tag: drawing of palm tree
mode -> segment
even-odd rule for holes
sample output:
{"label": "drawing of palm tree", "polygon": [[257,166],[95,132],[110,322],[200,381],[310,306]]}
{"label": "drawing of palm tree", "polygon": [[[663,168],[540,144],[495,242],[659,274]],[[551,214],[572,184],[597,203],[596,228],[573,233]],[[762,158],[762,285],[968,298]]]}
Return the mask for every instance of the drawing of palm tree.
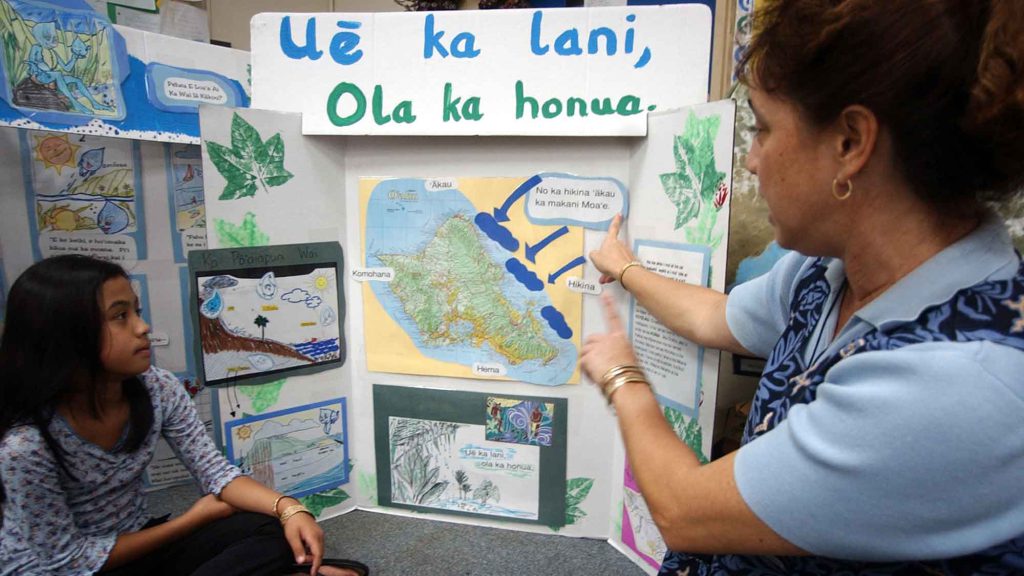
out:
{"label": "drawing of palm tree", "polygon": [[472,488],[471,484],[469,482],[468,474],[462,470],[457,470],[454,475],[456,483],[459,487],[462,498],[466,498]]}
{"label": "drawing of palm tree", "polygon": [[265,328],[269,323],[269,319],[262,315],[258,315],[254,320],[254,324],[261,329],[261,340],[265,340]]}
{"label": "drawing of palm tree", "polygon": [[473,498],[479,501],[483,504],[486,504],[488,500],[500,501],[500,489],[489,480],[484,480],[473,492]]}

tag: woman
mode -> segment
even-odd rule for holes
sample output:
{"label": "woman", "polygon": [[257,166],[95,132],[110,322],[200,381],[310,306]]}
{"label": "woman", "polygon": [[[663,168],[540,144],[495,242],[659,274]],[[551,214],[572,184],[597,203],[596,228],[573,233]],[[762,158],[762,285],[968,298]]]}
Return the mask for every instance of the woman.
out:
{"label": "woman", "polygon": [[662,574],[861,574],[1007,574],[1024,572],[1024,433],[1024,270],[1003,226],[985,202],[1010,199],[1024,182],[1024,6],[1019,0],[776,0],[758,14],[757,35],[742,65],[758,130],[748,157],[780,245],[795,250],[766,275],[724,294],[675,282],[643,269],[618,237],[619,220],[591,259],[607,281],[617,280],[670,329],[701,345],[768,358],[740,450],[705,466],[672,433],[642,375],[613,305],[605,301],[609,332],[587,339],[580,364],[614,404],[634,475],[669,548]]}

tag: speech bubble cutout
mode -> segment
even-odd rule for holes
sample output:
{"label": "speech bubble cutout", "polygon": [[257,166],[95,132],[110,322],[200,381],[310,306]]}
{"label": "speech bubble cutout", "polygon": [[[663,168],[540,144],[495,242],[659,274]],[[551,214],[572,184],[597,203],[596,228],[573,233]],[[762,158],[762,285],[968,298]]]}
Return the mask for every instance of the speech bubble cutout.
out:
{"label": "speech bubble cutout", "polygon": [[562,173],[543,173],[538,175],[541,181],[529,190],[526,201],[526,214],[531,223],[538,225],[568,225],[606,231],[615,215],[621,213],[624,217],[628,215],[628,196],[626,187],[617,179],[609,177],[585,177]]}
{"label": "speech bubble cutout", "polygon": [[200,104],[210,104],[223,105],[228,102],[229,96],[223,88],[213,81],[195,80],[179,77],[171,77],[164,79],[164,93],[169,99]]}

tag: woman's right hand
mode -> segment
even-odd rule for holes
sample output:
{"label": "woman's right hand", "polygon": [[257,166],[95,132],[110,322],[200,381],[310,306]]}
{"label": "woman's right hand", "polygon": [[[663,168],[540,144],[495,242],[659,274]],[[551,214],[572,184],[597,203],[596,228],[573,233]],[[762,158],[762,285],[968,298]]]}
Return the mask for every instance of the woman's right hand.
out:
{"label": "woman's right hand", "polygon": [[184,515],[195,521],[200,525],[205,525],[214,521],[231,516],[237,511],[234,507],[220,499],[217,495],[211,494],[207,494],[196,501]]}
{"label": "woman's right hand", "polygon": [[636,259],[632,252],[618,237],[622,221],[622,214],[616,214],[609,227],[608,232],[599,249],[591,252],[589,256],[592,263],[602,274],[600,283],[605,284],[618,281],[620,273],[624,266]]}
{"label": "woman's right hand", "polygon": [[616,366],[631,365],[636,366],[638,362],[635,353],[615,304],[611,297],[607,294],[602,294],[601,299],[606,321],[607,333],[592,334],[586,338],[579,357],[579,364],[582,370],[596,386],[600,387],[604,386],[603,377],[611,368]]}

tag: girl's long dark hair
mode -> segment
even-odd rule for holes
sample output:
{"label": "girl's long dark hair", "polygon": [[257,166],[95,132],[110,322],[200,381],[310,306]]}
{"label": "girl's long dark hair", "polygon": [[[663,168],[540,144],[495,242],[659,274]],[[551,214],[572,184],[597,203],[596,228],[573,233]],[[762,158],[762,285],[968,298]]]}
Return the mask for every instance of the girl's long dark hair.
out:
{"label": "girl's long dark hair", "polygon": [[[49,425],[59,403],[68,392],[84,389],[88,394],[94,416],[99,416],[99,397],[103,387],[101,357],[104,317],[101,308],[102,286],[109,280],[128,276],[119,265],[80,255],[62,255],[43,260],[29,267],[14,283],[8,297],[3,335],[0,339],[0,441],[12,427],[24,425],[36,426],[64,473],[71,474],[64,460],[64,450],[49,433]],[[129,432],[122,449],[128,452],[138,450],[153,425],[153,408],[147,389],[137,377],[124,381],[124,393],[130,404]],[[0,503],[6,498],[0,483]]]}

